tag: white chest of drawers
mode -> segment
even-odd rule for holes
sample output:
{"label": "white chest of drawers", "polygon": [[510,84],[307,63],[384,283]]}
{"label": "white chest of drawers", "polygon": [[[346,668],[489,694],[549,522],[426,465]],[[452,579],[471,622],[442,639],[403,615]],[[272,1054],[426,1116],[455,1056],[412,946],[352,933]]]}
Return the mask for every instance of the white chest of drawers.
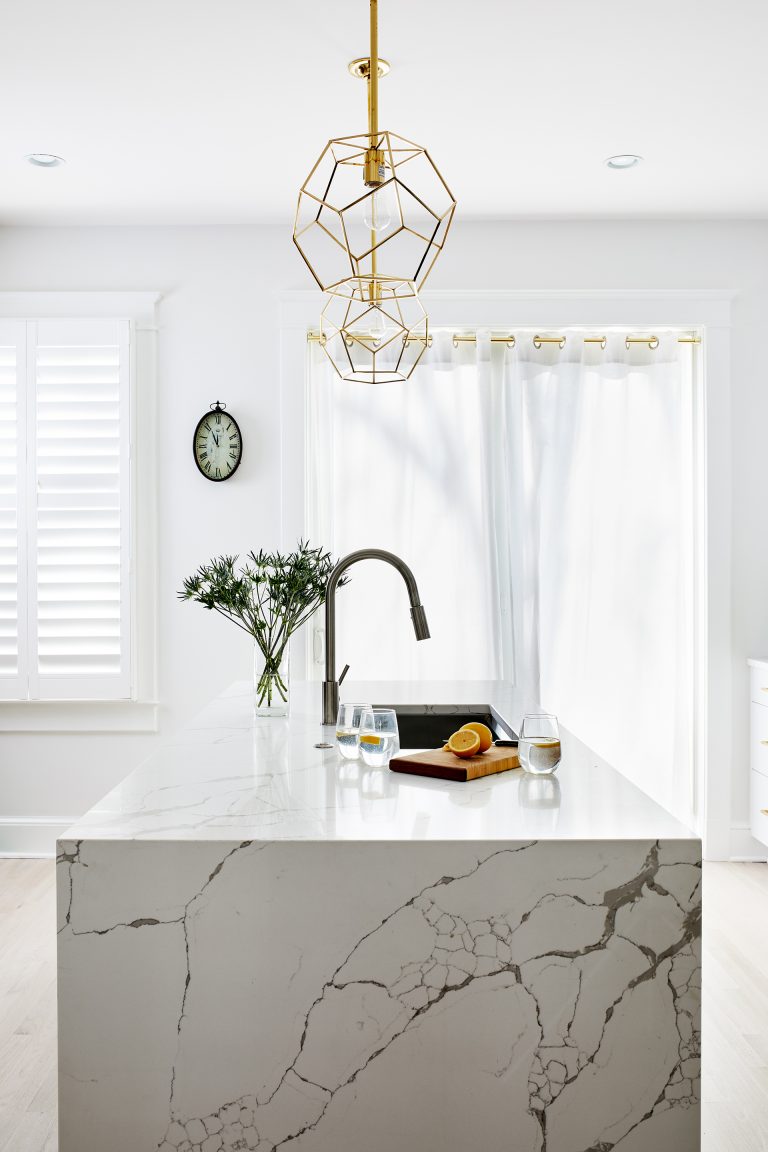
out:
{"label": "white chest of drawers", "polygon": [[768,845],[768,660],[750,659],[748,663],[750,668],[750,823],[752,835],[763,844]]}

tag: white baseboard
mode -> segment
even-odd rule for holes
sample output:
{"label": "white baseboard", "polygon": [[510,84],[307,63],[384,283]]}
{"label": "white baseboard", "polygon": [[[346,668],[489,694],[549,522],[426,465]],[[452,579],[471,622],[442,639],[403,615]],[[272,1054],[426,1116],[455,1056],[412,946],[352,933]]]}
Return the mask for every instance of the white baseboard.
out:
{"label": "white baseboard", "polygon": [[730,847],[729,860],[737,862],[768,861],[768,846],[763,844],[752,836],[749,823],[732,824],[730,832]]}
{"label": "white baseboard", "polygon": [[51,819],[29,818],[0,818],[0,858],[54,858],[56,854],[55,840],[64,834],[69,827],[75,822],[75,818]]}

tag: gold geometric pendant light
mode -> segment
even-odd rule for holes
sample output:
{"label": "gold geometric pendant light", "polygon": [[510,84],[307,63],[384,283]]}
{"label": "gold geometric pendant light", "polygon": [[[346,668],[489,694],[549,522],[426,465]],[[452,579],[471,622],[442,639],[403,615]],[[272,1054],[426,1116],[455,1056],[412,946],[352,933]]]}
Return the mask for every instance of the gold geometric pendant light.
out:
{"label": "gold geometric pendant light", "polygon": [[444,245],[457,202],[425,148],[401,136],[378,129],[378,80],[383,71],[378,54],[377,0],[370,0],[370,59],[353,62],[349,69],[366,80],[368,95],[368,133],[330,139],[300,190],[292,238],[318,285],[330,297],[322,314],[321,341],[337,372],[345,379],[375,383],[408,379],[427,344],[427,318],[417,296]]}

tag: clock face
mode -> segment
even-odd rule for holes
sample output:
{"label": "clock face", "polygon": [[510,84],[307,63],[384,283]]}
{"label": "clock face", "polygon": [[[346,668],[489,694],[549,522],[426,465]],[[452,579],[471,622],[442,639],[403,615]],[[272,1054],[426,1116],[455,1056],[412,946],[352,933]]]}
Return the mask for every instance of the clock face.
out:
{"label": "clock face", "polygon": [[201,418],[195,430],[193,445],[194,458],[201,473],[210,481],[222,481],[228,479],[238,467],[242,456],[242,439],[239,427],[233,417],[217,405],[213,410]]}

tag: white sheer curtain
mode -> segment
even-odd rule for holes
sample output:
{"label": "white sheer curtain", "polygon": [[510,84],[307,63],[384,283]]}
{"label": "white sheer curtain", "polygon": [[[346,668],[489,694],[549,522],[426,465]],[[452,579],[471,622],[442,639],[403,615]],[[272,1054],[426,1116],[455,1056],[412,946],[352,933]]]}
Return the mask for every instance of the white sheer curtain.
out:
{"label": "white sheer curtain", "polygon": [[691,811],[694,653],[694,424],[691,349],[669,332],[655,349],[610,335],[605,350],[572,332],[563,349],[551,344],[534,349],[530,334],[520,334],[512,350],[479,332],[477,344],[453,344],[450,334],[438,332],[427,360],[407,384],[366,387],[339,382],[318,346],[313,346],[308,382],[308,537],[339,555],[363,546],[389,547],[411,565],[419,584],[433,638],[424,644],[414,642],[404,588],[397,574],[382,564],[359,565],[339,597],[337,651],[356,679],[513,679],[599,754],[685,819]]}
{"label": "white sheer curtain", "polygon": [[537,352],[525,341],[518,369],[521,400],[518,434],[523,462],[522,579],[524,654],[517,674],[569,730],[686,822],[693,812],[694,591],[694,412],[692,350],[673,333],[662,336],[656,350],[638,343],[627,349],[623,337],[609,337],[606,349],[571,339],[563,352],[548,345]]}
{"label": "white sheer curtain", "polygon": [[476,347],[463,344],[456,349],[449,334],[438,332],[428,362],[407,383],[369,387],[342,382],[335,376],[320,348],[313,347],[308,383],[308,537],[340,556],[361,547],[387,548],[402,557],[415,573],[432,634],[430,642],[415,643],[403,581],[391,567],[373,561],[353,568],[350,583],[339,595],[337,617],[337,652],[356,679],[510,679],[514,678],[511,551],[514,522],[508,507],[514,486],[505,436],[509,391],[502,386],[507,369],[504,357],[491,357],[491,343],[482,333]]}

